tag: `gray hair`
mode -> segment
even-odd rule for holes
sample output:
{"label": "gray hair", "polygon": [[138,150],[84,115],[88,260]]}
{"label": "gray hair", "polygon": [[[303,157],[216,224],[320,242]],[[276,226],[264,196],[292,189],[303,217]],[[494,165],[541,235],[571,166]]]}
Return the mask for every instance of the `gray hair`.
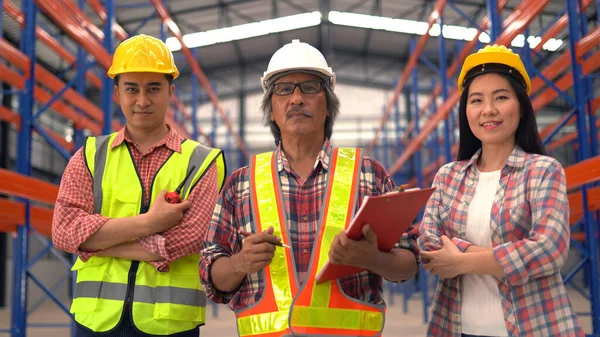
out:
{"label": "gray hair", "polygon": [[[339,99],[332,89],[328,81],[322,80],[322,86],[325,91],[328,115],[325,120],[325,138],[330,139],[333,131],[333,127],[335,120],[339,114],[340,105],[340,101]],[[269,126],[269,127],[274,138],[276,146],[281,143],[281,133],[280,129],[275,122],[271,120],[272,106],[272,96],[274,93],[274,87],[273,85],[275,78],[269,82],[268,88],[263,97],[260,109],[263,114],[263,120],[264,126]]]}

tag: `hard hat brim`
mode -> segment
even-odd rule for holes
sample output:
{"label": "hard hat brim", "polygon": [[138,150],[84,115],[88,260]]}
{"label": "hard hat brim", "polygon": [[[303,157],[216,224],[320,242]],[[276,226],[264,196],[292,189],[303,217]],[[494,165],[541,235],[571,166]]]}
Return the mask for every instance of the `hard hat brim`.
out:
{"label": "hard hat brim", "polygon": [[146,68],[128,68],[127,71],[116,72],[111,69],[107,72],[107,74],[110,78],[114,79],[116,76],[127,73],[140,73],[145,72],[152,73],[156,73],[168,75],[172,75],[174,80],[175,79],[180,75],[179,71],[175,71],[175,72],[164,70],[166,71],[154,70],[149,70]]}
{"label": "hard hat brim", "polygon": [[502,52],[488,52],[484,53],[478,53],[469,55],[465,60],[465,61],[457,82],[459,91],[461,94],[465,84],[465,77],[473,68],[487,64],[501,64],[513,68],[520,73],[524,80],[527,94],[529,95],[531,90],[531,80],[519,56],[515,54],[509,54]]}

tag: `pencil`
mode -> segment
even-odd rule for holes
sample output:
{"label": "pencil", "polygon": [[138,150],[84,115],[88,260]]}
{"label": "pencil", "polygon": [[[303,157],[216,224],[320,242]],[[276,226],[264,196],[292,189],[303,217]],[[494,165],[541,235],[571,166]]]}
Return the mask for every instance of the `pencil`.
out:
{"label": "pencil", "polygon": [[[266,242],[272,244],[274,244],[273,245],[281,247],[290,249],[291,247],[290,246],[286,244],[281,242],[277,243]],[[252,235],[255,233],[248,232],[240,229],[239,231],[238,229],[238,233],[245,237],[249,237],[247,236]]]}
{"label": "pencil", "polygon": [[284,243],[278,242],[280,243],[274,244],[274,245],[286,248],[289,248],[287,249],[291,248],[290,246]]}

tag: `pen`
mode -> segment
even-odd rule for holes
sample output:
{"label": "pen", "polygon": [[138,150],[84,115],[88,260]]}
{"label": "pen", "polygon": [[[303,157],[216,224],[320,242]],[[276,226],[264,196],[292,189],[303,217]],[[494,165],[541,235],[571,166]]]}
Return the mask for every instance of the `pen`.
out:
{"label": "pen", "polygon": [[[239,228],[238,233],[244,236],[245,237],[247,237],[254,234],[255,233],[245,231],[240,229]],[[267,242],[269,243],[280,247],[289,248],[287,249],[291,248],[290,246],[286,244],[281,242],[275,243]]]}

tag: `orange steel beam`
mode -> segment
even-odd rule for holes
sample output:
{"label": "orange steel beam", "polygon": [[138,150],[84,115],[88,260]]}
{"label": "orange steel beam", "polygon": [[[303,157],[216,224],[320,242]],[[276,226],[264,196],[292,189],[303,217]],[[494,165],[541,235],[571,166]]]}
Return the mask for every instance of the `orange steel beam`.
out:
{"label": "orange steel beam", "polygon": [[85,28],[90,32],[96,37],[97,41],[104,41],[104,32],[99,28],[88,18],[86,14],[82,12],[75,2],[68,0],[70,1],[62,1],[62,4],[67,7],[67,12],[64,14],[70,14],[76,21],[80,23],[81,26]]}
{"label": "orange steel beam", "polygon": [[[547,150],[550,151],[555,149],[558,147],[566,144],[577,139],[578,135],[578,134],[577,130],[573,132],[565,135],[557,140],[554,141],[547,146]],[[596,122],[596,127],[600,128],[600,120],[599,118]],[[598,134],[598,139],[600,139],[600,134]]]}
{"label": "orange steel beam", "polygon": [[[532,49],[539,53],[542,49],[544,44],[551,38],[558,35],[557,34],[561,31],[568,25],[568,16],[569,15],[565,14],[556,21],[554,25],[547,30],[541,37],[540,43],[534,48]],[[582,3],[583,10],[586,10],[588,6],[592,3],[592,0],[583,0]]]}
{"label": "orange steel beam", "polygon": [[[579,191],[574,193],[570,193],[568,197],[570,209],[570,223],[573,224],[577,222],[583,215],[583,210],[582,193]],[[600,187],[594,187],[587,190],[587,200],[588,202],[587,207],[589,211],[595,211],[600,209]],[[600,177],[597,178],[600,179]]]}
{"label": "orange steel beam", "polygon": [[[71,108],[66,104],[60,100],[56,100],[49,106],[54,110],[68,119],[73,121],[76,127],[83,129],[88,129],[95,134],[100,134],[101,128],[99,124],[93,122],[84,116],[80,114]],[[52,95],[40,87],[35,85],[33,97],[44,105],[52,99]]]}
{"label": "orange steel beam", "polygon": [[[446,74],[447,78],[452,78],[457,71],[460,65],[468,55],[478,42],[478,38],[482,32],[478,30],[472,41],[468,41],[461,51],[458,57],[454,59],[452,63],[448,68]],[[419,112],[419,116],[423,117],[436,99],[441,93],[442,85],[439,81],[430,96],[426,104],[422,106]],[[409,123],[401,141],[405,141],[414,128],[415,124],[413,119]],[[481,28],[486,29],[489,24],[489,20],[487,16],[484,16],[480,24]],[[507,4],[508,0],[500,0],[498,3],[498,10],[500,13],[506,4]],[[515,16],[509,16],[502,25],[506,26],[515,20]],[[375,144],[377,140],[376,135],[371,143],[371,146]],[[383,123],[387,121],[388,115]]]}
{"label": "orange steel beam", "polygon": [[0,106],[0,120],[2,120],[11,124],[15,125],[16,129],[19,130],[21,129],[21,119],[19,114],[3,106]]}
{"label": "orange steel beam", "polygon": [[[69,119],[73,120],[76,126],[82,128],[87,128],[98,134],[100,130],[100,126],[89,119],[76,112],[60,100],[56,100],[51,106],[52,109]],[[15,71],[0,63],[0,79],[22,90],[24,89],[24,78]],[[34,98],[38,101],[44,104],[51,100],[52,96],[39,86],[34,86]],[[4,40],[0,39],[0,55],[6,51],[3,47],[8,45]],[[18,63],[22,63],[21,59]]]}
{"label": "orange steel beam", "polygon": [[[103,113],[99,108],[74,90],[69,88],[63,94],[64,99],[80,109],[90,117],[97,121],[102,122],[103,118]],[[24,66],[27,67],[29,63],[29,59],[20,51],[12,45],[3,39],[0,39],[0,56],[4,57],[7,61],[20,67]],[[43,67],[36,63],[35,68],[35,79],[55,92],[61,91],[66,84],[59,79]]]}
{"label": "orange steel beam", "polygon": [[[15,232],[18,226],[25,224],[25,207],[23,203],[4,199],[0,199],[0,232]],[[51,234],[53,211],[45,207],[31,206],[30,209],[30,224],[42,235],[50,236]]]}
{"label": "orange steel beam", "polygon": [[444,8],[446,4],[446,0],[437,0],[435,7],[428,19],[428,27],[425,34],[420,37],[415,50],[411,55],[407,64],[406,64],[390,100],[385,107],[384,114],[375,133],[374,137],[367,149],[368,152],[371,152],[377,140],[378,135],[383,128],[389,117],[393,108],[396,103],[403,88],[408,80],[409,76],[416,65],[423,49],[429,38],[429,31],[435,22],[443,13]]}
{"label": "orange steel beam", "polygon": [[64,2],[53,0],[35,0],[35,2],[42,11],[57,25],[65,32],[77,43],[86,49],[88,53],[92,55],[100,65],[106,69],[110,67],[112,60],[112,54],[110,53],[98,42],[96,37],[86,29],[82,27],[83,23],[78,21],[70,15],[65,15],[71,13],[65,6]]}
{"label": "orange steel beam", "polygon": [[11,171],[3,169],[0,169],[0,181],[3,181],[0,185],[0,193],[4,193],[10,195],[37,201],[47,204],[52,205],[55,203],[58,193],[59,186],[57,185]]}
{"label": "orange steel beam", "polygon": [[216,95],[213,90],[206,76],[194,58],[191,52],[184,42],[182,34],[177,25],[171,18],[166,8],[161,0],[149,0],[155,7],[157,12],[162,20],[163,24],[166,24],[170,31],[179,41],[181,45],[181,50],[187,59],[194,73],[198,78],[210,100],[219,113],[222,120],[230,134],[234,139],[245,157],[248,158],[249,153],[245,144],[238,134],[234,132],[230,121],[221,106]]}
{"label": "orange steel beam", "polygon": [[[571,62],[570,52],[566,50],[548,66],[545,69],[542,73],[548,80],[552,80],[570,66]],[[583,55],[591,50],[596,46],[600,44],[600,27],[591,32],[582,39],[576,43],[576,55],[579,60]],[[532,80],[532,93],[536,93],[540,89],[546,84],[539,76]]]}
{"label": "orange steel beam", "polygon": [[[535,111],[549,103],[559,95],[553,88],[547,88],[535,98],[532,102],[533,107]],[[582,75],[588,75],[597,69],[600,65],[600,50],[594,53],[594,54],[584,61],[582,63]],[[565,90],[573,85],[573,79],[572,72],[570,71],[558,80],[554,82],[555,86],[562,90]],[[545,137],[549,132],[544,132]],[[556,124],[552,124],[549,128],[551,128]]]}
{"label": "orange steel beam", "polygon": [[64,137],[46,127],[42,126],[41,126],[47,134],[49,134],[57,143],[61,145],[61,147],[68,151],[70,153],[74,153],[75,151],[75,144],[72,142],[67,141]]}
{"label": "orange steel beam", "polygon": [[[39,27],[36,27],[36,37],[54,51],[62,58],[66,61],[71,64],[76,62],[76,58],[67,50],[47,32]],[[8,0],[3,0],[3,6],[4,12],[8,14],[12,18],[24,29],[24,16],[18,8]],[[99,89],[102,86],[100,78],[91,72],[86,73],[86,78]]]}
{"label": "orange steel beam", "polygon": [[11,84],[11,86],[15,87],[23,91],[25,83],[25,79],[17,72],[0,62],[0,79],[5,82]]}
{"label": "orange steel beam", "polygon": [[[450,95],[448,99],[441,105],[437,112],[427,123],[419,135],[410,141],[405,150],[389,171],[392,174],[396,173],[400,168],[418,149],[423,142],[436,127],[439,122],[447,117],[449,111],[453,108],[460,98],[459,92],[455,89]],[[508,44],[538,15],[549,2],[549,0],[528,0],[530,1],[520,3],[512,14],[518,13],[522,15],[511,24],[507,26],[503,32],[494,43],[504,45]]]}
{"label": "orange steel beam", "polygon": [[21,224],[25,222],[25,218],[24,214],[25,208],[24,204],[18,202],[12,201],[5,199],[0,199],[0,223]]}
{"label": "orange steel beam", "polygon": [[[107,15],[104,6],[97,0],[87,0],[87,2],[95,11],[98,16],[103,20],[103,25],[106,21]],[[124,29],[120,25],[115,22],[113,24],[113,30],[115,34],[120,40],[124,40],[126,39],[128,35]]]}
{"label": "orange steel beam", "polygon": [[572,190],[576,188],[580,187],[584,184],[600,180],[600,156],[596,156],[586,160],[575,163],[564,168],[565,174],[567,178],[567,190]]}

